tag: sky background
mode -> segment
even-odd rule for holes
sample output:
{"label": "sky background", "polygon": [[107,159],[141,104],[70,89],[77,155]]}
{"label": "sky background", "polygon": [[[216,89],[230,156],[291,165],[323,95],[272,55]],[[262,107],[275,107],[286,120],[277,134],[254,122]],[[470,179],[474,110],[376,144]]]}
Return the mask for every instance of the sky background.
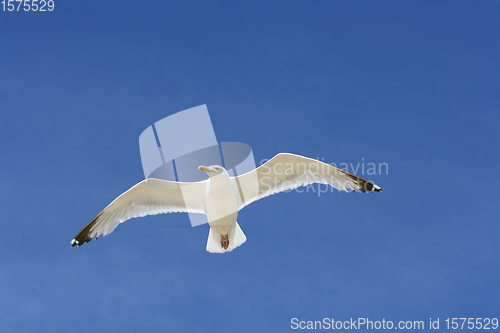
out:
{"label": "sky background", "polygon": [[[0,323],[2,332],[122,331],[139,332],[291,332],[291,319],[308,320],[367,318],[371,320],[414,321],[440,318],[442,330],[448,317],[499,318],[500,270],[499,177],[500,73],[500,1],[251,1],[247,2],[217,1],[55,1],[54,12],[0,12],[0,212]],[[137,139],[144,129],[168,115],[206,103],[218,141],[244,142],[251,146],[257,163],[280,152],[290,152],[334,163],[388,163],[388,173],[366,176],[384,189],[382,193],[284,193],[261,200],[243,209],[237,219],[248,241],[231,253],[220,255],[205,252],[208,226],[191,228],[186,214],[160,215],[131,220],[119,226],[112,234],[75,249],[68,244],[78,231],[117,196],[144,178]]]}

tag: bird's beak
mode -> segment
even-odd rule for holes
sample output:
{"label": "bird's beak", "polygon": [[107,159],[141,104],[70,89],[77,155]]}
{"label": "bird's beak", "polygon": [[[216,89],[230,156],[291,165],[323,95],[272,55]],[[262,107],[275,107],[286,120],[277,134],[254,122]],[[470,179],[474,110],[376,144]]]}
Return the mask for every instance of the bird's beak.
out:
{"label": "bird's beak", "polygon": [[198,169],[201,171],[206,172],[210,171],[206,166],[200,165]]}

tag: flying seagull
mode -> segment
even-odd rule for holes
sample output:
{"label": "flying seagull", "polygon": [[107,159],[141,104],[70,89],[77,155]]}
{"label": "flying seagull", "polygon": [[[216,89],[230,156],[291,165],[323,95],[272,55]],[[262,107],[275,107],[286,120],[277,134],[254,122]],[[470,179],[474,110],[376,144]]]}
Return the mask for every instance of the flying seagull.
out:
{"label": "flying seagull", "polygon": [[121,223],[133,218],[166,213],[181,212],[206,214],[210,227],[206,250],[212,253],[223,253],[231,251],[245,242],[246,237],[237,222],[238,212],[244,207],[255,201],[273,194],[316,183],[327,184],[341,191],[381,192],[382,188],[365,179],[317,160],[289,153],[280,153],[259,167],[243,175],[231,177],[223,167],[218,165],[206,166],[201,165],[198,169],[210,176],[207,180],[196,182],[178,182],[149,178],[138,183],[115,199],[80,231],[71,242],[72,246],[80,246],[102,235],[108,235]]}

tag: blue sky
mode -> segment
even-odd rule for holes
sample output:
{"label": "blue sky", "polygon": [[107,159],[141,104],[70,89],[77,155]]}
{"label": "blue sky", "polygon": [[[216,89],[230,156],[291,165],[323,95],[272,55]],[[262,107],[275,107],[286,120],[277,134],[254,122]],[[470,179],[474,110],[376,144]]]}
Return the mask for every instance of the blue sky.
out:
{"label": "blue sky", "polygon": [[[0,12],[0,108],[1,164],[0,321],[3,332],[52,332],[73,329],[92,331],[275,332],[291,331],[291,319],[308,320],[367,318],[371,320],[414,321],[440,318],[442,330],[448,317],[498,318],[500,284],[498,207],[500,98],[500,1],[312,1],[234,2],[56,1],[53,13]],[[218,140],[249,143],[257,162],[286,151],[335,163],[388,163],[388,173],[368,177],[385,190],[375,194],[345,193],[292,193],[275,195],[241,210],[237,220],[249,240],[230,254],[216,255],[205,252],[208,227],[187,228],[188,215],[172,214],[131,220],[118,227],[112,234],[75,249],[68,244],[74,235],[115,197],[143,179],[138,140],[142,130],[170,114],[206,103]]]}

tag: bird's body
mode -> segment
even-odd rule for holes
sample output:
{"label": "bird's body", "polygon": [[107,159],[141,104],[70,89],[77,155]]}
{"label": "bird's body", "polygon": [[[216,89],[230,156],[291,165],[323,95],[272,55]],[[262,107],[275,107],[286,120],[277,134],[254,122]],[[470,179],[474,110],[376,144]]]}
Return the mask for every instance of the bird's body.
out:
{"label": "bird's body", "polygon": [[240,176],[231,177],[222,166],[202,166],[198,168],[209,176],[206,181],[187,183],[153,179],[147,179],[137,184],[117,198],[83,228],[71,242],[72,246],[80,245],[112,232],[118,224],[131,218],[164,213],[179,212],[206,214],[210,228],[206,249],[213,253],[222,253],[231,251],[245,242],[246,237],[237,222],[238,212],[247,205],[264,197],[280,192],[315,183],[327,184],[342,191],[380,192],[382,188],[360,177],[322,162],[298,155],[281,153],[258,168]]}
{"label": "bird's body", "polygon": [[[206,188],[206,212],[210,227],[209,237],[207,243],[207,251],[212,252],[218,252],[219,247],[217,243],[220,239],[220,247],[226,251],[230,251],[244,242],[246,238],[237,224],[238,206],[237,194],[233,185],[231,178],[224,168],[219,166],[212,166],[217,171],[215,175],[211,175],[211,172],[207,172],[209,178]],[[211,169],[200,165],[200,171],[209,170]],[[234,240],[235,232],[240,240],[237,244]]]}

